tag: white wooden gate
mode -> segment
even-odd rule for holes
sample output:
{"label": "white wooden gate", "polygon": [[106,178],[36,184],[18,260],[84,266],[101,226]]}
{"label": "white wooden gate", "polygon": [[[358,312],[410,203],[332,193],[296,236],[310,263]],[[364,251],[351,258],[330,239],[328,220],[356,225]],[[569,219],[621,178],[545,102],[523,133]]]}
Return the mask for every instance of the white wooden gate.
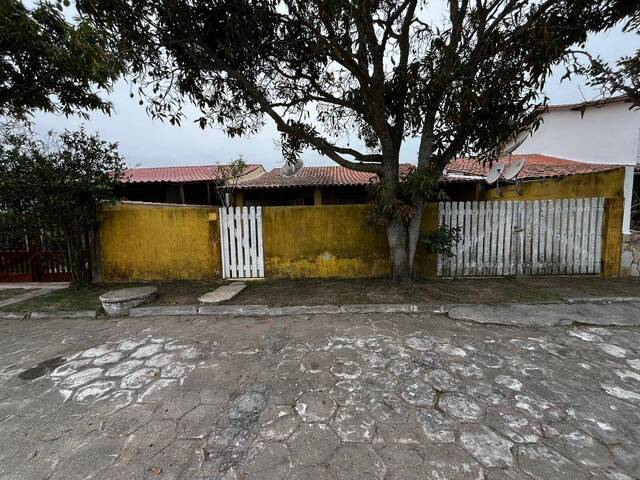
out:
{"label": "white wooden gate", "polygon": [[604,198],[599,198],[526,201],[444,202],[439,203],[439,224],[459,228],[460,238],[452,251],[453,256],[438,255],[438,276],[496,276],[519,275],[586,274],[599,274],[601,269],[602,236],[604,217]]}
{"label": "white wooden gate", "polygon": [[264,262],[262,228],[262,207],[224,207],[219,209],[220,215],[220,230],[223,273],[223,278],[264,278]]}

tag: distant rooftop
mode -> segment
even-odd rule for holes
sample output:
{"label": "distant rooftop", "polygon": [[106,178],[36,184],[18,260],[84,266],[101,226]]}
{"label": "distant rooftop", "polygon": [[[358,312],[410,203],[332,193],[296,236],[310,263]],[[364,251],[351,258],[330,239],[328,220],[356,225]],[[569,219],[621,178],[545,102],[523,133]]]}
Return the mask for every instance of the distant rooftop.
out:
{"label": "distant rooftop", "polygon": [[[125,170],[124,175],[124,183],[181,183],[196,182],[213,181],[219,178],[219,171],[222,165],[205,165],[201,166],[184,166],[166,167],[134,168]],[[262,165],[252,164],[245,167],[244,176],[251,174],[259,174],[258,170],[264,171]]]}
{"label": "distant rooftop", "polygon": [[[621,167],[617,165],[588,163],[537,154],[514,154],[509,161],[509,157],[499,160],[506,163],[510,161],[525,160],[525,165],[518,176],[519,180],[529,180],[599,172],[615,169]],[[487,174],[490,168],[488,164],[482,164],[475,159],[459,158],[449,164],[445,172],[445,179],[451,176],[450,181],[456,181],[461,178],[464,182],[465,176],[482,177]]]}
{"label": "distant rooftop", "polygon": [[[237,188],[242,189],[269,188],[298,187],[343,186],[363,186],[373,181],[377,180],[377,176],[371,173],[354,171],[341,166],[321,166],[317,167],[312,166],[301,168],[295,175],[289,176],[282,175],[280,167],[253,178],[239,182]],[[414,167],[412,164],[400,164],[400,175],[405,174],[410,172]]]}

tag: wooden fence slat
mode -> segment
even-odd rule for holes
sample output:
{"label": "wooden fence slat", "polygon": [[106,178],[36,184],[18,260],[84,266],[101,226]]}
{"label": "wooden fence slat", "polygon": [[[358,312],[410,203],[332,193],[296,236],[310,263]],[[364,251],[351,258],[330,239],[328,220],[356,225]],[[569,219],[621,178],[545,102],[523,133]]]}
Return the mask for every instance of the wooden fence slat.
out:
{"label": "wooden fence slat", "polygon": [[532,275],[537,275],[539,272],[539,252],[540,222],[540,202],[534,201],[532,204],[532,219],[530,227],[532,232],[531,239],[532,244],[531,246],[532,250],[530,271]]}
{"label": "wooden fence slat", "polygon": [[576,215],[576,199],[568,199],[568,210],[567,243],[567,253],[566,251],[567,268],[565,273],[570,274],[574,273],[574,265],[575,251],[574,251]]}
{"label": "wooden fence slat", "polygon": [[257,223],[257,244],[258,250],[257,254],[258,270],[258,277],[264,277],[264,250],[263,245],[262,222],[262,207],[257,207],[256,217]]}
{"label": "wooden fence slat", "polygon": [[470,254],[471,263],[470,267],[473,276],[478,276],[478,246],[479,244],[478,231],[479,220],[478,215],[478,202],[476,201],[471,202],[472,208],[471,226],[472,230],[472,242]]}
{"label": "wooden fence slat", "polygon": [[473,232],[471,226],[471,203],[467,201],[463,205],[464,236],[463,253],[463,275],[468,277],[469,273],[470,253],[470,248],[472,237]]}
{"label": "wooden fence slat", "polygon": [[595,230],[597,232],[595,244],[595,257],[594,264],[595,268],[594,273],[600,273],[602,269],[602,240],[604,221],[604,198],[598,198],[596,209],[597,209],[596,216]]}
{"label": "wooden fence slat", "polygon": [[251,268],[251,277],[258,277],[257,256],[257,235],[256,231],[257,225],[255,207],[251,206],[249,209],[250,238],[250,246]]}
{"label": "wooden fence slat", "polygon": [[476,263],[476,275],[481,276],[483,275],[484,267],[484,249],[485,227],[485,202],[477,202],[478,214],[477,242]]}
{"label": "wooden fence slat", "polygon": [[248,211],[248,207],[242,207],[242,236],[243,260],[243,270],[241,273],[242,277],[250,277],[251,260],[249,246],[249,226]]}
{"label": "wooden fence slat", "polygon": [[220,231],[221,261],[222,261],[223,278],[229,278],[229,262],[228,241],[228,237],[226,213],[226,209],[224,207],[219,209],[220,221],[219,223]]}

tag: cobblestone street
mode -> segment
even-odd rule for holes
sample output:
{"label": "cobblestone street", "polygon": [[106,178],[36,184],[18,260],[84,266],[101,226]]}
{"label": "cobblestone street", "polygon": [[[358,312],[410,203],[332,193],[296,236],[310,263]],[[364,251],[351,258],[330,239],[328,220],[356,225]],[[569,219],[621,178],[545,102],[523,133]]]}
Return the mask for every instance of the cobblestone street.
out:
{"label": "cobblestone street", "polygon": [[315,480],[510,479],[640,479],[640,328],[568,326],[534,329],[466,323],[428,314],[346,314],[285,317],[226,318],[206,317],[164,317],[106,320],[0,321],[0,479],[109,479]]}

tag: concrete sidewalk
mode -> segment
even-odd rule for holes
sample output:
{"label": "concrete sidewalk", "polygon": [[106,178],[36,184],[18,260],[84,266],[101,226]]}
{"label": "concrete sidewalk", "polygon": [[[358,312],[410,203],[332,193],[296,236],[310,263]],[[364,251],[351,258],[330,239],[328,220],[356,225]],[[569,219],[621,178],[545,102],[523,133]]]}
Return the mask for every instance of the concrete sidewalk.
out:
{"label": "concrete sidewalk", "polygon": [[516,304],[494,305],[465,305],[454,307],[449,310],[448,315],[451,319],[474,322],[483,324],[506,325],[529,327],[565,326],[578,324],[608,326],[640,326],[640,302],[621,302],[619,303],[584,303],[562,304]]}

